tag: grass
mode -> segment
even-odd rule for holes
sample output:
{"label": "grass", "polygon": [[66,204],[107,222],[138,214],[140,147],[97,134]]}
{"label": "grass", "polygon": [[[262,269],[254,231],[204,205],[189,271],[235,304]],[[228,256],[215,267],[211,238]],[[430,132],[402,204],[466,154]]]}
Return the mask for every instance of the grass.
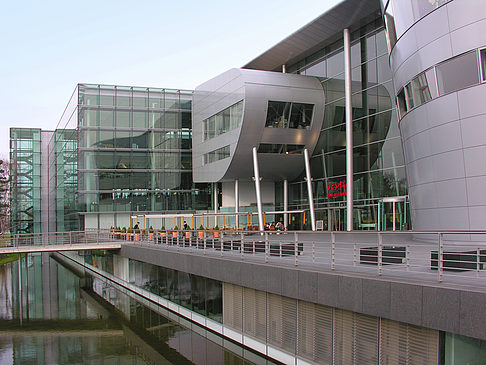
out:
{"label": "grass", "polygon": [[[4,265],[8,263],[13,262],[18,260],[18,254],[4,254],[0,255],[0,266]],[[25,257],[25,254],[22,254],[22,257]]]}

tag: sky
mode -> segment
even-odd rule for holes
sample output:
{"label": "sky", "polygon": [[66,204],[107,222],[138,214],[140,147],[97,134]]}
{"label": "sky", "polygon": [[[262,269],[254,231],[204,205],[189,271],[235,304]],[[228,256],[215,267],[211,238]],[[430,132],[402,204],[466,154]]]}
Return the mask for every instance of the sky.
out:
{"label": "sky", "polygon": [[204,1],[125,0],[43,1],[3,1],[0,17],[0,41],[2,52],[0,59],[0,157],[9,157],[9,127],[30,127],[54,130],[77,83],[87,83],[184,89],[191,89],[233,67],[241,67],[267,50],[338,3],[340,0],[304,0],[297,2],[288,0]]}

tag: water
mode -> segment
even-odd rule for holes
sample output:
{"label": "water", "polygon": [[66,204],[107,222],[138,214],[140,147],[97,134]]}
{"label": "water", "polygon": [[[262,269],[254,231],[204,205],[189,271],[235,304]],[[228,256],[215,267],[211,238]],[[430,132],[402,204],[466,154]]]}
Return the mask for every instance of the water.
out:
{"label": "water", "polygon": [[[239,355],[220,345],[227,342],[201,328],[189,329],[143,305],[137,300],[117,290],[107,282],[94,278],[58,262],[47,254],[37,256],[29,255],[21,264],[21,287],[19,288],[18,261],[0,267],[0,364],[191,364],[250,364],[255,362],[265,364],[273,363],[236,346]],[[251,356],[252,362],[240,356],[245,353]],[[19,302],[19,291],[22,298]]]}

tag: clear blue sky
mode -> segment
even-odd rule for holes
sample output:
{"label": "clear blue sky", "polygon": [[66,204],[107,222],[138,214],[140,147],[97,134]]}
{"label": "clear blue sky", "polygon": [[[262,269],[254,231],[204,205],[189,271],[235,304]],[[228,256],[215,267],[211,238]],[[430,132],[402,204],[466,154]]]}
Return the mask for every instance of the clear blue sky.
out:
{"label": "clear blue sky", "polygon": [[239,1],[167,1],[143,0],[139,1],[87,0],[81,2],[65,1],[9,1],[3,2],[0,17],[0,38],[2,53],[0,60],[0,156],[9,156],[9,128],[13,126],[54,129],[77,82],[190,89],[232,67],[241,67],[339,2],[338,0],[270,1],[253,0]]}

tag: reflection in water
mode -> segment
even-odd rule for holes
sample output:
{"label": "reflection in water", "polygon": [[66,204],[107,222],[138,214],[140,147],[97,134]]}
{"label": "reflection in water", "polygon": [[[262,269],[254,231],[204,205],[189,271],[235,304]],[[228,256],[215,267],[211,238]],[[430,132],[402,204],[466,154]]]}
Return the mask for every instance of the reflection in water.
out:
{"label": "reflection in water", "polygon": [[[106,364],[249,364],[250,362],[231,352],[200,334],[206,332],[199,328],[192,331],[143,305],[133,298],[117,290],[108,283],[72,270],[60,264],[46,254],[39,256],[29,255],[22,263],[21,312],[19,304],[19,292],[18,261],[0,267],[0,364]],[[271,363],[260,358],[259,363]],[[214,336],[217,342],[222,340]]]}

